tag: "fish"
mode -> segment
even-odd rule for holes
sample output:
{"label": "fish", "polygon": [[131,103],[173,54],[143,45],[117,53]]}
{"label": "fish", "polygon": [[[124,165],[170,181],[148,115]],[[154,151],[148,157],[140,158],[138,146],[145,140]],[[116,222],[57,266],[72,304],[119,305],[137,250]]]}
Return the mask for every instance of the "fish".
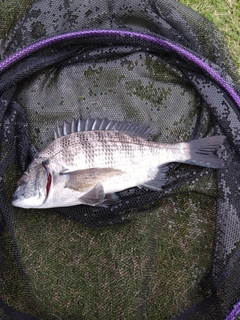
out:
{"label": "fish", "polygon": [[152,138],[157,132],[151,127],[134,122],[87,118],[88,119],[74,119],[69,122],[65,121],[62,125],[57,125],[54,131],[54,140],[44,149],[37,156],[30,164],[19,180],[18,186],[12,198],[12,205],[26,209],[35,208],[39,209],[83,205],[105,207],[116,204],[120,201],[117,193],[127,189],[137,187],[161,192],[167,180],[167,164],[176,162],[218,169],[223,167],[223,161],[219,156],[217,151],[225,140],[225,136],[217,135],[184,142],[172,143],[153,142]]}

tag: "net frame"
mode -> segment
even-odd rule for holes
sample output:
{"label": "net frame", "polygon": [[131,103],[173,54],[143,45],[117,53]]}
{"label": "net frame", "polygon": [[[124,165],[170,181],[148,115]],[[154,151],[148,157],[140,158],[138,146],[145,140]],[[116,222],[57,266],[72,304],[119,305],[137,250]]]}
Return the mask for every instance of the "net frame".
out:
{"label": "net frame", "polygon": [[[141,41],[145,47],[145,43],[151,43],[152,50],[156,50],[160,47],[165,50],[167,54],[171,54],[175,53],[179,56],[181,60],[186,60],[192,63],[202,70],[227,93],[227,99],[233,100],[233,105],[239,107],[240,105],[240,96],[232,84],[232,80],[228,79],[228,81],[218,72],[218,67],[209,61],[203,60],[194,53],[179,45],[172,43],[164,38],[151,36],[135,32],[116,30],[84,30],[86,31],[73,32],[56,36],[42,40],[28,47],[23,49],[2,61],[0,64],[0,75],[3,76],[3,79],[8,77],[8,70],[10,69],[10,73],[14,73],[11,69],[14,68],[15,63],[22,60],[30,58],[32,54],[39,50],[60,42],[65,41],[79,40],[83,43],[89,43],[90,38],[92,42],[101,40],[102,35],[105,39],[113,41],[114,39],[118,43],[122,44],[122,37],[129,39],[129,44],[137,38],[137,42]],[[7,106],[5,96],[6,92],[5,89],[9,87],[4,80],[5,85],[1,87],[2,93],[1,99],[2,105],[2,112]],[[234,319],[239,312],[238,303],[234,307],[233,311],[229,314],[227,319]],[[239,146],[239,142],[235,135],[231,135],[231,132],[227,131],[228,139],[232,139],[234,145]],[[11,98],[11,89],[8,94]],[[239,109],[236,109],[236,113],[238,113]],[[9,103],[12,100],[8,98]],[[221,128],[226,127],[224,124]],[[13,82],[12,77],[10,82]]]}

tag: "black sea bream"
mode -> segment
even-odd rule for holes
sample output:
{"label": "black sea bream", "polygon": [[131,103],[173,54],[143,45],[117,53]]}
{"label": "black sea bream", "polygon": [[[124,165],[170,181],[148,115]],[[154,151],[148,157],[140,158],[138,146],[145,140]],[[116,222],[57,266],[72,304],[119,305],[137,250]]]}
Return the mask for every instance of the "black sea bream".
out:
{"label": "black sea bream", "polygon": [[174,144],[163,144],[149,141],[150,137],[154,134],[153,130],[146,126],[134,123],[113,121],[98,119],[94,120],[89,118],[85,120],[74,120],[70,123],[66,122],[55,130],[55,140],[39,153],[38,158],[34,159],[20,180],[19,186],[13,196],[12,204],[17,207],[30,208],[40,208],[63,207],[83,204],[93,206],[107,206],[115,203],[119,199],[115,193],[133,187],[143,187],[154,190],[161,190],[166,180],[166,164],[172,162],[180,162],[213,168],[222,168],[222,161],[215,152],[220,147],[224,140],[225,136],[214,136],[196,140]]}

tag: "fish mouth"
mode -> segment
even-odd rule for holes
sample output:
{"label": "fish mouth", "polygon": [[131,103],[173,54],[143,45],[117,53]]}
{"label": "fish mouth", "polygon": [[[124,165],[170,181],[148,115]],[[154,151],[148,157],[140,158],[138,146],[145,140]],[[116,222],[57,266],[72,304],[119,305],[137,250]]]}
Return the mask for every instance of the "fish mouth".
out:
{"label": "fish mouth", "polygon": [[23,186],[19,186],[16,190],[12,196],[12,204],[15,206],[19,206],[17,205],[20,201],[21,202],[25,199],[24,196],[25,188]]}
{"label": "fish mouth", "polygon": [[13,206],[27,209],[40,207],[43,203],[45,201],[45,197],[41,197],[38,195],[32,196],[28,198],[24,196],[24,190],[20,189],[22,188],[20,186],[15,192],[12,197],[12,204]]}
{"label": "fish mouth", "polygon": [[16,207],[28,209],[40,207],[43,204],[44,200],[40,198],[37,197],[29,199],[22,197],[21,198],[17,196],[14,195],[12,198],[12,205]]}
{"label": "fish mouth", "polygon": [[14,204],[18,199],[19,201],[19,198],[16,194],[15,192],[12,197],[12,202],[13,206]]}

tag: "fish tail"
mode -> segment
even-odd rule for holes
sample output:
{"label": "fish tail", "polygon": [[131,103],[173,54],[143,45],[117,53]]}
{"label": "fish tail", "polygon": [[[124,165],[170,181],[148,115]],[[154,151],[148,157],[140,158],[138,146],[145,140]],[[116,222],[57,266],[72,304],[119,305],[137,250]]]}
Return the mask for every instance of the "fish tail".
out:
{"label": "fish tail", "polygon": [[223,143],[226,137],[221,135],[217,136],[213,136],[195,140],[191,141],[187,143],[189,148],[189,158],[184,162],[195,165],[213,168],[220,168],[224,166],[224,163],[222,159],[218,156],[217,151],[219,148]]}

